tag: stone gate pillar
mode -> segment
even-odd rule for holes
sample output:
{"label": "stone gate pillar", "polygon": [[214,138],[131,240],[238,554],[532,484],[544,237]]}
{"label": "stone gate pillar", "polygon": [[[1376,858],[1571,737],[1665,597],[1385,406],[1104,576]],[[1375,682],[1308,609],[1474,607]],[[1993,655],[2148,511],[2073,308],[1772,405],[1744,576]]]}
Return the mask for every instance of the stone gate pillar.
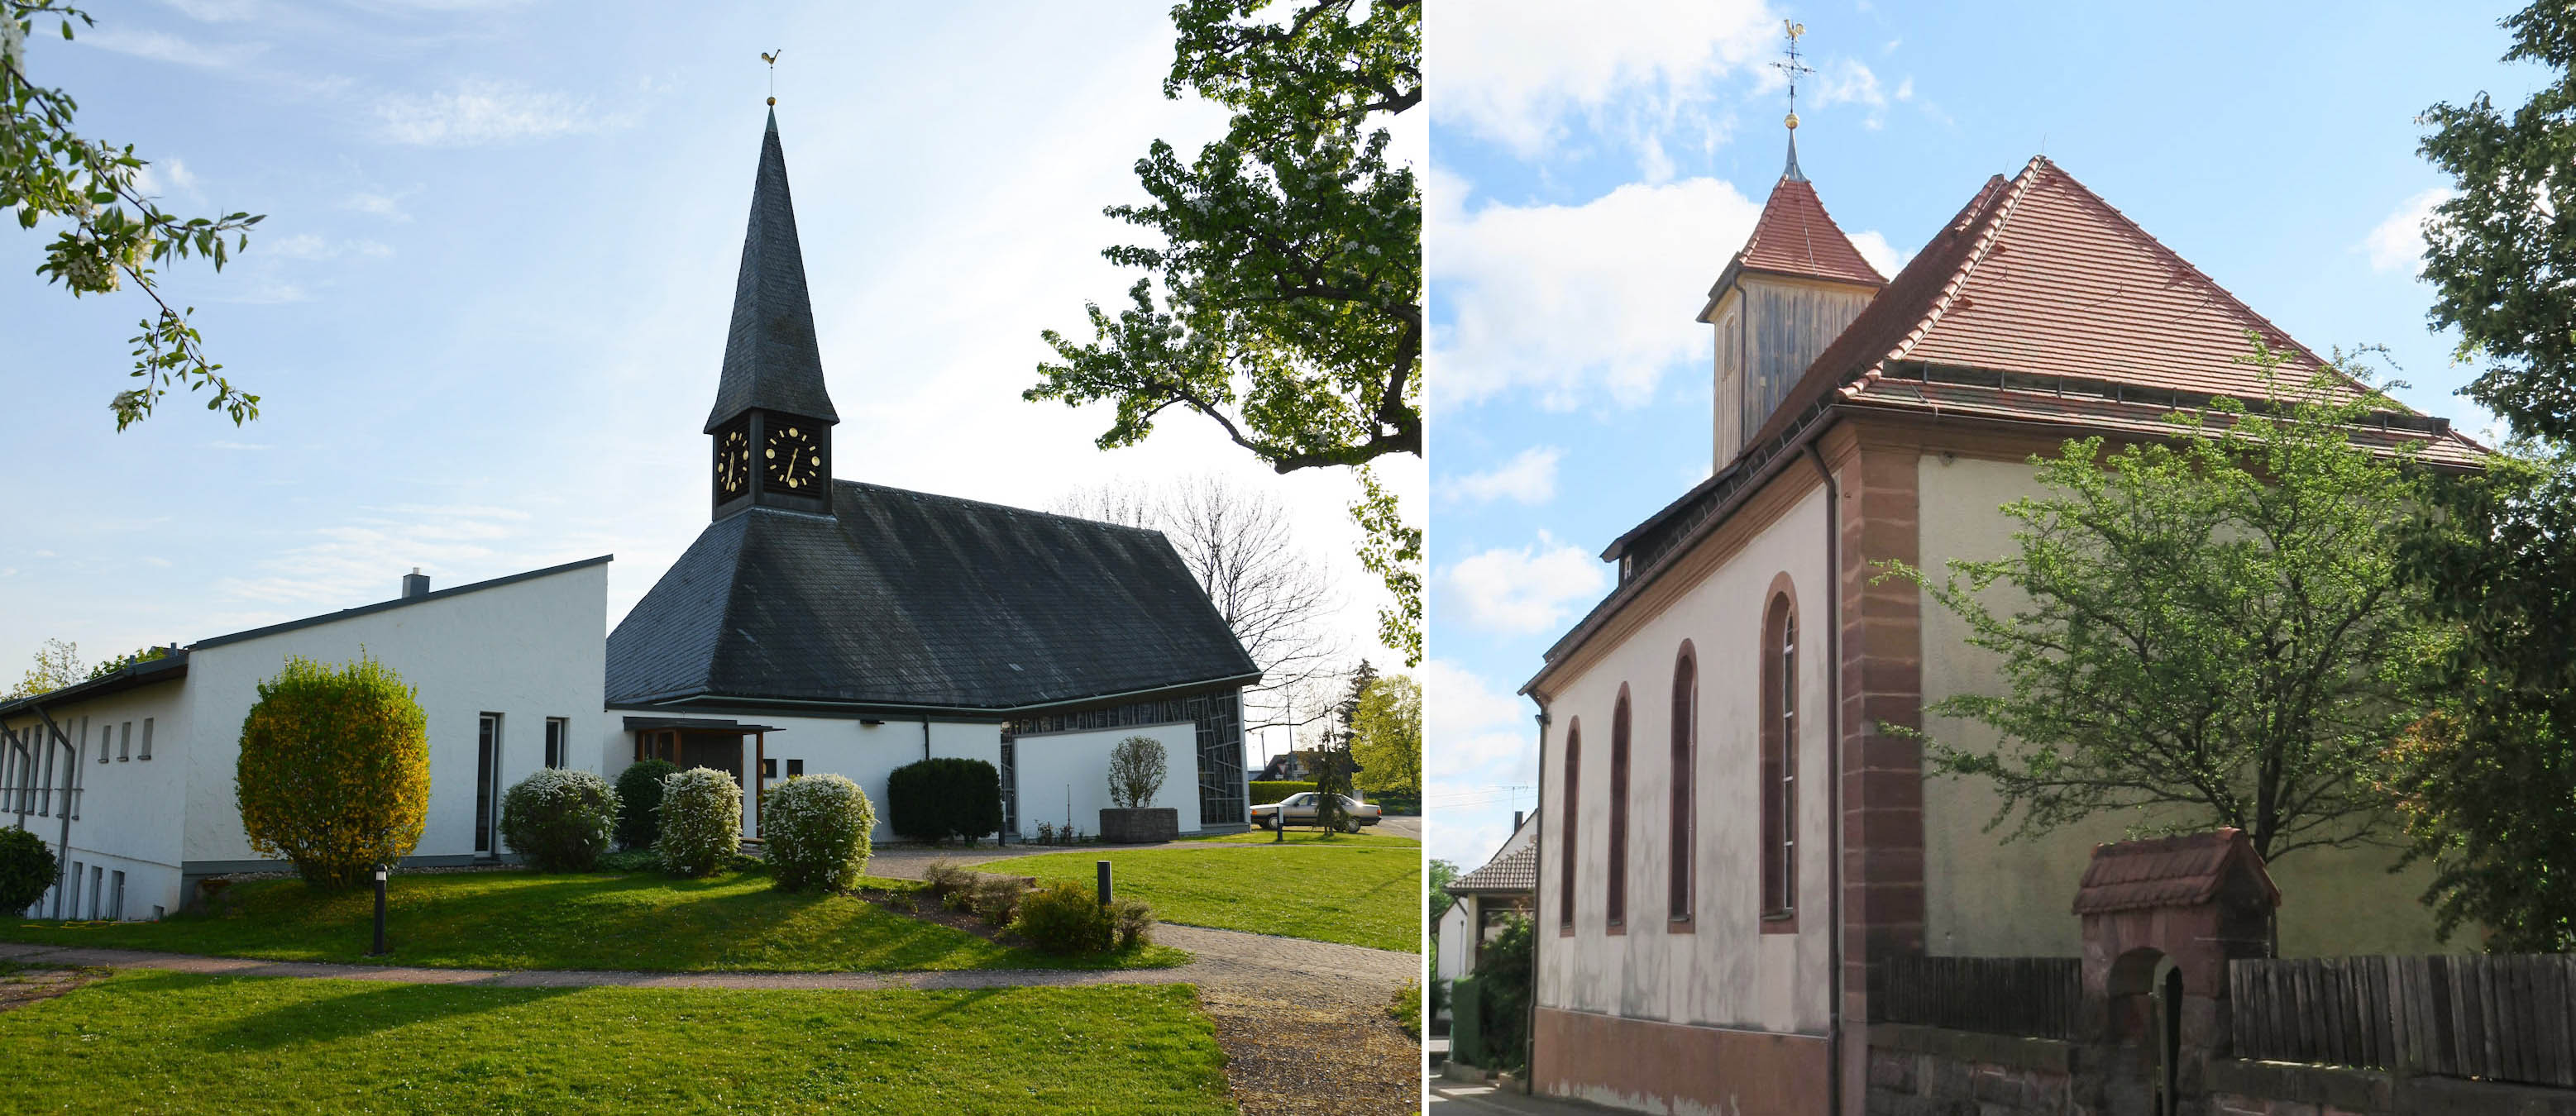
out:
{"label": "stone gate pillar", "polygon": [[2166,1008],[2179,1016],[2178,1080],[2181,1096],[2196,1096],[2206,1060],[2229,1054],[2228,961],[2271,956],[2278,890],[2244,833],[2231,827],[2210,832],[2096,846],[2072,908],[2082,919],[2084,1040],[2135,1053],[2123,1059],[2139,1090],[2154,1091],[2148,1077],[2166,1036],[2149,1033],[2171,972],[2179,974],[2179,1001]]}

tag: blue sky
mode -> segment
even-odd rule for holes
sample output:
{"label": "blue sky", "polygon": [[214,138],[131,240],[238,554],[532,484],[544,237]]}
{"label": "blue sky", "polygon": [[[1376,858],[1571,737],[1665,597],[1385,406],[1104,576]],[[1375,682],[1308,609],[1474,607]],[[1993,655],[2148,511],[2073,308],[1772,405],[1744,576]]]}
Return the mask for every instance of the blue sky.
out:
{"label": "blue sky", "polygon": [[2504,4],[1758,4],[1644,1],[1613,6],[1504,3],[1434,6],[1426,32],[1432,127],[1425,247],[1431,289],[1432,483],[1429,853],[1473,867],[1492,851],[1535,788],[1533,704],[1512,694],[1538,668],[1543,650],[1609,587],[1597,552],[1710,471],[1709,328],[1693,321],[1708,286],[1743,239],[1782,166],[1784,97],[1774,70],[1783,15],[1804,22],[1811,75],[1800,82],[1800,162],[1836,221],[1889,273],[1985,181],[2042,152],[2308,346],[2387,345],[2412,387],[2399,398],[2476,434],[2494,421],[2454,393],[2470,374],[2448,362],[2453,341],[2427,329],[2428,288],[2414,278],[2414,222],[2443,180],[2415,155],[2417,111],[2485,91],[2512,105],[2541,81],[2540,70],[2502,65]]}
{"label": "blue sky", "polygon": [[[1042,508],[1075,487],[1211,472],[1280,494],[1341,587],[1347,607],[1324,621],[1356,653],[1389,661],[1372,637],[1379,591],[1351,557],[1347,477],[1317,472],[1275,479],[1198,422],[1172,417],[1145,446],[1103,454],[1090,444],[1107,417],[1023,402],[1049,326],[1080,334],[1084,299],[1117,301],[1133,277],[1097,257],[1132,234],[1099,208],[1140,197],[1130,165],[1157,136],[1191,149],[1223,128],[1220,109],[1161,97],[1172,33],[1163,5],[844,6],[546,5],[468,0],[175,0],[94,6],[103,23],[68,45],[40,26],[27,59],[34,79],[74,92],[84,133],[136,145],[169,209],[185,213],[265,212],[249,251],[221,275],[187,264],[166,273],[231,377],[264,396],[262,419],[240,430],[176,397],[154,418],[119,435],[104,405],[123,385],[139,297],[70,298],[33,275],[42,237],[0,232],[0,374],[10,387],[10,529],[0,532],[0,666],[14,676],[43,638],[75,639],[89,658],[388,598],[413,565],[445,586],[612,551],[612,625],[707,522],[706,446],[699,431],[715,385],[763,121],[764,52],[782,47],[778,108],[827,375],[840,414],[835,460],[841,476]],[[1390,473],[1420,509],[1421,470],[1408,459]],[[1419,160],[1423,127],[1412,123],[1398,150]]]}

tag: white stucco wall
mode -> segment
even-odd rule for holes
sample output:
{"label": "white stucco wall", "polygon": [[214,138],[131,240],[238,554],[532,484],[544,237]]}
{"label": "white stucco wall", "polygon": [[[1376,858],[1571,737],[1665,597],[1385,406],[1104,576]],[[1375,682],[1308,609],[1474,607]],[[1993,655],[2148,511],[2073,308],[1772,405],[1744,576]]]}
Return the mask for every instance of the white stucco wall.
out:
{"label": "white stucco wall", "polygon": [[[71,762],[71,751],[58,749],[52,772],[52,810],[19,814],[14,800],[0,816],[0,824],[22,825],[53,848],[64,839],[61,786],[68,771],[79,790],[79,810],[68,829],[69,847],[63,862],[82,866],[74,914],[85,918],[93,911],[93,893],[88,877],[94,867],[112,894],[114,872],[126,872],[123,914],[126,919],[150,919],[154,906],[177,910],[181,885],[180,842],[187,731],[182,683],[170,680],[46,711],[78,750],[79,762]],[[23,715],[7,719],[7,726],[25,736],[44,725],[39,717]],[[34,909],[48,917],[58,912],[60,895],[48,893]],[[110,909],[103,900],[94,908],[103,918]],[[141,758],[148,731],[151,759]],[[35,803],[41,810],[47,803],[40,792]],[[44,768],[39,758],[35,774],[42,779]],[[21,779],[13,768],[10,782]]]}
{"label": "white stucco wall", "polygon": [[[1726,561],[1583,672],[1556,683],[1542,740],[1543,785],[1538,907],[1538,1000],[1542,1006],[1667,1022],[1819,1034],[1828,1019],[1828,751],[1825,552],[1826,500],[1820,486],[1810,490]],[[1800,622],[1798,767],[1799,927],[1796,933],[1761,934],[1759,852],[1758,650],[1769,589],[1783,572],[1791,575]],[[1696,650],[1699,682],[1695,918],[1690,933],[1673,933],[1667,919],[1671,690],[1676,654],[1686,638]],[[1605,890],[1613,708],[1622,682],[1631,690],[1631,740],[1626,933],[1612,936],[1606,927]],[[1575,934],[1559,937],[1560,826],[1565,736],[1579,720],[1582,733]]]}
{"label": "white stucco wall", "polygon": [[[926,757],[978,759],[1000,767],[999,722],[884,720],[872,726],[855,717],[784,716],[750,711],[704,712],[685,710],[659,714],[636,710],[612,710],[604,722],[608,736],[602,747],[608,761],[601,770],[612,780],[633,761],[633,737],[622,729],[624,715],[692,717],[774,726],[765,739],[765,756],[778,762],[772,786],[788,777],[791,760],[802,760],[806,775],[839,774],[858,784],[875,807],[879,823],[872,832],[872,842],[895,839],[887,824],[886,782],[892,769],[921,760]],[[746,802],[746,827],[752,823],[753,804]]]}
{"label": "white stucco wall", "polygon": [[[2132,814],[2098,816],[2035,840],[2005,841],[2011,823],[1989,834],[1984,828],[2000,799],[1983,780],[1932,778],[1925,786],[1927,949],[1935,955],[2079,955],[2081,922],[2069,908],[2094,844],[2119,840],[2142,817]],[[2446,945],[2435,941],[2429,911],[2417,901],[2428,880],[2423,870],[2389,874],[2395,851],[2311,849],[2294,852],[2272,870],[2284,899],[2279,914],[2280,948],[2289,956],[2377,953],[2415,954],[2472,948],[2476,934],[2465,930]],[[2043,492],[2028,464],[1926,453],[1918,463],[1922,566],[1938,575],[1953,558],[1992,559],[2009,552],[2013,522],[1998,509],[2011,500]],[[1927,600],[1922,615],[1924,702],[1928,706],[1954,694],[2005,692],[1995,657],[1965,645],[1965,623]],[[1925,728],[1937,738],[1975,749],[1993,748],[1998,737],[1982,724],[1927,717]],[[2006,609],[2013,597],[1997,595],[1993,605]]]}
{"label": "white stucco wall", "polygon": [[1195,724],[1183,721],[1152,725],[1123,726],[1109,729],[1017,736],[1015,742],[1020,837],[1033,836],[1040,820],[1061,828],[1069,822],[1087,835],[1099,832],[1099,810],[1110,807],[1107,778],[1110,751],[1128,736],[1146,736],[1163,745],[1168,766],[1165,780],[1149,807],[1176,809],[1180,833],[1191,833],[1201,828]]}
{"label": "white stucco wall", "polygon": [[605,652],[606,564],[596,564],[448,597],[439,597],[254,638],[192,649],[185,689],[189,723],[183,857],[188,862],[230,862],[256,859],[241,826],[233,785],[240,727],[262,681],[276,674],[292,654],[336,664],[366,655],[386,664],[414,688],[428,725],[432,786],[427,825],[414,857],[472,857],[480,715],[490,711],[504,715],[495,797],[542,766],[545,719],[569,718],[570,740],[597,739],[601,732]]}
{"label": "white stucco wall", "polygon": [[1445,981],[1454,980],[1464,973],[1471,955],[1468,915],[1465,902],[1454,900],[1443,912],[1435,928],[1437,940],[1435,979]]}

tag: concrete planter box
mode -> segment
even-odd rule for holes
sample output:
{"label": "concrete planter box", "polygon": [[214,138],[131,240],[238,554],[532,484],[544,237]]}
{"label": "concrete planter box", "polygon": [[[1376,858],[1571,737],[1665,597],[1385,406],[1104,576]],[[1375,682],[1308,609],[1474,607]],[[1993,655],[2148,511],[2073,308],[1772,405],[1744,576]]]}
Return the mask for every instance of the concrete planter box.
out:
{"label": "concrete planter box", "polygon": [[1178,812],[1176,808],[1146,808],[1126,809],[1104,808],[1099,811],[1099,836],[1104,843],[1125,844],[1154,843],[1175,840],[1178,836]]}

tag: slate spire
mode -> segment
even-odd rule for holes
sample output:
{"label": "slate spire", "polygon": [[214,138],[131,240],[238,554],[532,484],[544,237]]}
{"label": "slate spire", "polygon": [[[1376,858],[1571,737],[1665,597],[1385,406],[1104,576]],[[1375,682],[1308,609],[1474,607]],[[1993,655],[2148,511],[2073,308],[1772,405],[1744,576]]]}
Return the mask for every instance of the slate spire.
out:
{"label": "slate spire", "polygon": [[768,114],[716,399],[704,429],[710,434],[748,409],[760,408],[827,423],[838,421],[825,386],[775,109]]}

